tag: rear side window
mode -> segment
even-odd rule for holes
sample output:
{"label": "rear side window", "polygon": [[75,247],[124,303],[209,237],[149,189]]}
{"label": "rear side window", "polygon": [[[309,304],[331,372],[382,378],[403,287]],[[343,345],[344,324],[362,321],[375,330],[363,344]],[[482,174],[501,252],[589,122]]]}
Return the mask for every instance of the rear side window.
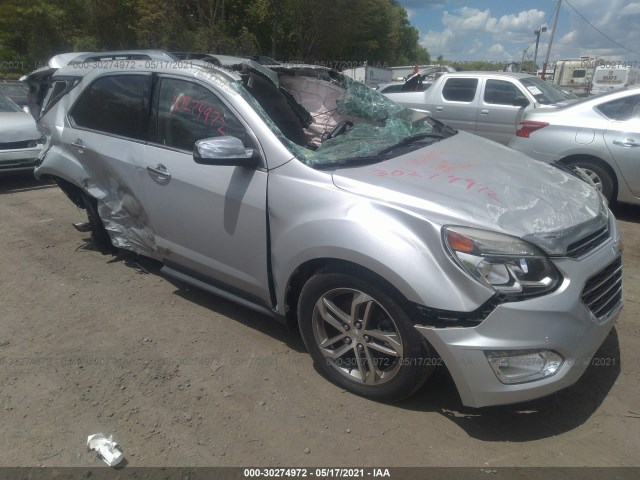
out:
{"label": "rear side window", "polygon": [[475,96],[478,83],[478,79],[474,78],[451,78],[446,80],[442,94],[445,100],[449,101],[466,102],[472,102]]}
{"label": "rear side window", "polygon": [[518,96],[524,96],[515,85],[510,82],[501,80],[492,80],[490,79],[486,81],[484,96],[484,102],[486,103],[500,105],[506,105],[513,106],[514,99]]}
{"label": "rear side window", "polygon": [[213,92],[202,86],[189,81],[167,78],[163,78],[160,87],[157,113],[156,142],[162,145],[183,150],[192,151],[197,140],[221,136],[233,136],[239,138],[247,146],[246,131],[243,126],[218,97]]}
{"label": "rear side window", "polygon": [[89,129],[139,140],[146,140],[149,111],[149,96],[151,75],[114,75],[100,78],[84,91],[71,111],[71,118],[77,127]]}
{"label": "rear side window", "polygon": [[594,108],[610,119],[620,121],[625,121],[640,117],[640,94],[614,100],[601,104]]}

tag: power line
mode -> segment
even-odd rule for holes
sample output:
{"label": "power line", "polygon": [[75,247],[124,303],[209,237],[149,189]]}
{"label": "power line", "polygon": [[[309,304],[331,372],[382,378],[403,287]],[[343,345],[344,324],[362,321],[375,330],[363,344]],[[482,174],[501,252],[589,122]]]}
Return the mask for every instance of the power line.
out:
{"label": "power line", "polygon": [[579,16],[588,24],[599,33],[606,38],[618,46],[632,53],[636,53],[636,54],[640,55],[640,53],[631,49],[630,49],[619,43],[615,40],[603,32],[594,25],[586,18],[567,0],[564,2],[569,5],[573,9],[575,13]]}

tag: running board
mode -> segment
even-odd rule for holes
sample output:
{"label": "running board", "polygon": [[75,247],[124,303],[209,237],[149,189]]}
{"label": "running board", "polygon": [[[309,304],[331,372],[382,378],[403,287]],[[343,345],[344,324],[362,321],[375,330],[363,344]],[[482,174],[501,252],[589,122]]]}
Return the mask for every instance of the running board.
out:
{"label": "running board", "polygon": [[166,265],[164,265],[159,272],[171,278],[181,281],[225,299],[262,314],[274,318],[274,311],[269,308],[246,299],[242,297],[212,285],[204,281],[174,269]]}

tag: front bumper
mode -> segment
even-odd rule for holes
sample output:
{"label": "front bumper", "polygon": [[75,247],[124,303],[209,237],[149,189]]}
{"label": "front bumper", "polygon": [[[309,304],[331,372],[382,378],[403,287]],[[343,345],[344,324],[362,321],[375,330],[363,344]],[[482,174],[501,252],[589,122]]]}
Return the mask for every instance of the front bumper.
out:
{"label": "front bumper", "polygon": [[42,146],[38,146],[33,148],[18,149],[12,150],[0,150],[0,174],[27,171],[33,171],[38,160],[38,156],[42,150]]}
{"label": "front bumper", "polygon": [[[568,259],[557,259],[554,263],[565,278],[560,288],[548,295],[525,301],[500,304],[477,328],[437,328],[420,325],[415,327],[438,352],[454,380],[464,406],[477,407],[515,403],[533,399],[547,395],[571,385],[579,379],[612,328],[622,306],[622,299],[601,318],[596,318],[580,298],[585,284],[590,277],[616,261],[620,254],[614,239],[617,234],[581,260]],[[533,382],[507,385],[499,381],[483,352],[493,350],[537,350],[553,350],[563,356],[564,362],[558,371],[552,376]]]}

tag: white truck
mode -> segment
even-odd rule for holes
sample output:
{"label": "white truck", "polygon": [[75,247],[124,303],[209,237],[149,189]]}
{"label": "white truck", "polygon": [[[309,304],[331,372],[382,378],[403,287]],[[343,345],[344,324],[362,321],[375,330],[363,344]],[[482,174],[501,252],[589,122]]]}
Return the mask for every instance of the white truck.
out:
{"label": "white truck", "polygon": [[552,83],[569,92],[578,96],[588,96],[591,85],[591,81],[597,60],[586,57],[575,59],[560,60],[555,63],[555,68]]}
{"label": "white truck", "polygon": [[426,112],[454,128],[476,134],[506,145],[515,134],[517,126],[524,112],[536,108],[555,106],[570,101],[571,94],[567,94],[555,86],[533,75],[522,73],[498,72],[457,72],[443,74],[427,89],[420,88],[420,84],[411,85],[418,77],[411,77],[405,84],[408,88],[396,93],[382,93],[398,104],[420,111]]}
{"label": "white truck", "polygon": [[343,74],[357,81],[364,83],[370,87],[375,88],[380,84],[392,82],[393,72],[390,68],[379,67],[366,65],[352,68],[347,68],[342,71]]}

